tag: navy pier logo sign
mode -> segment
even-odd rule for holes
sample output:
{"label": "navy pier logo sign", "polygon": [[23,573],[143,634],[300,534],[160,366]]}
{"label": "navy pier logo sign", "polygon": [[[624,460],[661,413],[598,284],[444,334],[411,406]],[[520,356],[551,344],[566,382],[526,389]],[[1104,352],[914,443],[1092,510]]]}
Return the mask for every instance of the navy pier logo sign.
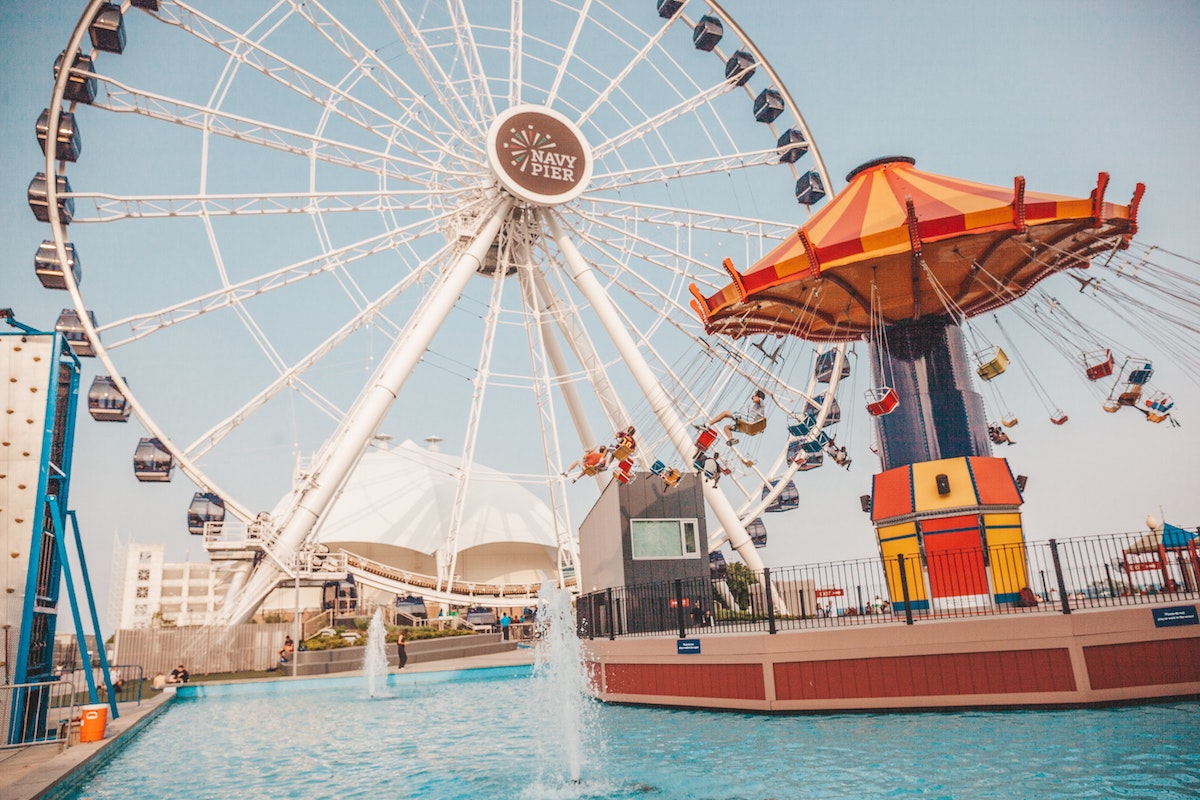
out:
{"label": "navy pier logo sign", "polygon": [[568,202],[578,196],[586,186],[592,171],[591,155],[582,135],[572,122],[560,113],[542,106],[520,105],[503,112],[492,124],[487,142],[490,165],[501,185],[517,198],[536,204],[546,206]]}

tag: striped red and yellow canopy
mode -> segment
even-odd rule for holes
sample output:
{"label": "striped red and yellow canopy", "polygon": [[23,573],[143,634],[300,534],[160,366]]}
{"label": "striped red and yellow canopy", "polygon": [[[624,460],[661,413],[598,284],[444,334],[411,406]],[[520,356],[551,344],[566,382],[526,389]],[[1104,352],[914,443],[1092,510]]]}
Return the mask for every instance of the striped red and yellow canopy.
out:
{"label": "striped red and yellow canopy", "polygon": [[866,163],[847,176],[848,185],[793,235],[743,273],[725,260],[732,282],[708,298],[693,285],[693,306],[710,332],[735,336],[766,333],[789,334],[815,341],[853,341],[880,326],[932,315],[951,314],[970,317],[1000,307],[1025,294],[1042,279],[1060,270],[1087,266],[1095,255],[1125,246],[1136,231],[1137,209],[1144,187],[1139,183],[1129,206],[1105,202],[1108,174],[1101,173],[1096,187],[1086,199],[1025,191],[1024,178],[1018,177],[1009,189],[918,171],[910,158],[890,157]]}

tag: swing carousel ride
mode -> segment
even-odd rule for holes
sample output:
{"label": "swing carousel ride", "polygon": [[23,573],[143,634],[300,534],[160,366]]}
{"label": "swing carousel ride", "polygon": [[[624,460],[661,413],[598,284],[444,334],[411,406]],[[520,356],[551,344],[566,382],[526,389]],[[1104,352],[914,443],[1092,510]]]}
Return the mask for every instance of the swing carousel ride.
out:
{"label": "swing carousel ride", "polygon": [[[975,320],[990,314],[999,333],[1005,333],[998,312],[1014,311],[1053,348],[1067,355],[1079,377],[1100,387],[1104,411],[1136,410],[1152,423],[1174,422],[1172,396],[1149,385],[1154,363],[1138,353],[1122,352],[1103,331],[1090,328],[1037,286],[1046,278],[1065,272],[1082,292],[1132,312],[1154,307],[1156,319],[1178,331],[1195,331],[1196,280],[1152,265],[1152,247],[1129,259],[1143,187],[1138,183],[1127,206],[1106,201],[1108,175],[1101,173],[1089,197],[1078,198],[1030,192],[1020,176],[1009,189],[921,172],[910,157],[887,157],[868,162],[847,175],[847,186],[786,241],[743,273],[726,260],[732,282],[709,296],[694,288],[692,305],[708,331],[737,338],[767,334],[824,342],[867,341],[873,377],[863,403],[873,420],[882,468],[863,507],[871,513],[883,558],[913,557],[908,563],[919,571],[922,557],[936,573],[939,555],[974,552],[979,563],[966,567],[946,557],[947,570],[978,572],[949,581],[908,576],[919,589],[912,605],[976,602],[971,593],[987,593],[983,554],[990,548],[1018,545],[1024,540],[1019,512],[1025,480],[1014,476],[1005,459],[992,456],[993,445],[1010,444],[1018,416],[1004,410],[991,422],[971,373],[990,388],[1018,357],[1013,339],[995,343]],[[995,602],[1013,602],[1027,579],[1017,566],[997,578]],[[827,437],[810,417],[791,427],[807,449],[818,449]],[[1195,364],[1194,337],[1174,338],[1170,351]],[[1051,404],[1043,385],[1036,383],[1054,425],[1066,424],[1069,415]],[[893,597],[899,596],[899,575],[889,575]]]}

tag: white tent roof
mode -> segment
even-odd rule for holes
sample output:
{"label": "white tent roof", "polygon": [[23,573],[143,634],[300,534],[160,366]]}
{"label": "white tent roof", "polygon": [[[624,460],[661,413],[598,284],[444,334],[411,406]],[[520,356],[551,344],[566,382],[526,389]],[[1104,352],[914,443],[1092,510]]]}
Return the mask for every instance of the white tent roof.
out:
{"label": "white tent roof", "polygon": [[[380,543],[433,555],[448,539],[460,459],[406,441],[396,447],[369,449],[328,513],[318,536],[326,544],[345,541]],[[482,544],[515,543],[557,547],[552,514],[549,508],[529,490],[494,469],[477,465],[472,468],[457,545],[459,552]]]}

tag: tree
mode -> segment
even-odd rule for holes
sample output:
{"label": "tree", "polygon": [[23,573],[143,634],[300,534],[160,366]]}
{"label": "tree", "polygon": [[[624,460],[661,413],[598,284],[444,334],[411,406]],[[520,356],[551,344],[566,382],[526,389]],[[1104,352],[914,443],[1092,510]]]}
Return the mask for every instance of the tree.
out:
{"label": "tree", "polygon": [[750,603],[750,586],[757,583],[757,579],[753,572],[744,563],[734,562],[729,565],[726,581],[730,593],[740,608],[745,609]]}

